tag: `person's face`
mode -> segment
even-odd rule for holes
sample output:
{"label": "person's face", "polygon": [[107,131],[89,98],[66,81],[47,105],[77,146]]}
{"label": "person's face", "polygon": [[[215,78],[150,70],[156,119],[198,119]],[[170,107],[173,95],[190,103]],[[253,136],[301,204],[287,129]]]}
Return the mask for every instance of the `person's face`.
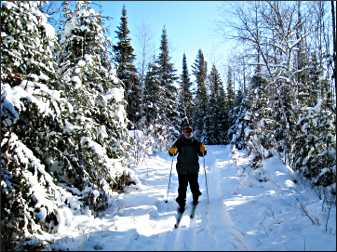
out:
{"label": "person's face", "polygon": [[188,130],[185,130],[184,128],[183,133],[184,137],[188,139],[192,137],[192,131]]}

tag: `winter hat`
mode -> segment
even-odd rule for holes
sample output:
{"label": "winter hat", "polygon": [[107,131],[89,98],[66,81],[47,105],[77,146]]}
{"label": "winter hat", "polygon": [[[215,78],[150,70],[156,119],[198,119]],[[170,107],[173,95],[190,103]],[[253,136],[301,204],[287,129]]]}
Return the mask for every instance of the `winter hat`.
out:
{"label": "winter hat", "polygon": [[183,131],[186,130],[188,131],[186,132],[192,132],[192,128],[189,123],[188,120],[189,119],[185,116],[182,120],[182,122],[181,127]]}

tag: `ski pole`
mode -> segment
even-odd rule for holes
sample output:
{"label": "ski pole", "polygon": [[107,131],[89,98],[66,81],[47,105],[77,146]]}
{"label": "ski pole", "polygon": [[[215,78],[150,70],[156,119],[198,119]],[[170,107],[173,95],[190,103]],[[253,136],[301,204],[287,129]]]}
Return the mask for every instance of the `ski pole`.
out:
{"label": "ski pole", "polygon": [[173,155],[172,159],[170,171],[169,179],[167,191],[165,203],[169,202],[168,201],[168,197],[169,189],[171,181],[172,170],[174,157]]}
{"label": "ski pole", "polygon": [[205,165],[205,157],[203,156],[204,171],[205,175],[206,188],[207,196],[207,200],[209,204],[209,195],[208,190],[207,177]]}
{"label": "ski pole", "polygon": [[[204,168],[205,180],[206,187],[207,199],[208,204],[209,202],[209,197],[208,188],[207,177],[205,163],[205,155],[203,155],[203,164]],[[202,142],[203,145],[205,141],[205,137],[203,137]]]}

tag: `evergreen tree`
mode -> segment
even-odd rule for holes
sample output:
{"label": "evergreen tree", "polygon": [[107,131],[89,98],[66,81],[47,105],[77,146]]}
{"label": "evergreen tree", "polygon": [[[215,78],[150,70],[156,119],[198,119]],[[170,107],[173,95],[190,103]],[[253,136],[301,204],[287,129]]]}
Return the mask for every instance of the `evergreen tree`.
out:
{"label": "evergreen tree", "polygon": [[234,88],[234,83],[232,73],[232,69],[229,65],[228,67],[227,79],[226,106],[226,128],[229,129],[234,122],[235,120],[235,100],[236,100]]}
{"label": "evergreen tree", "polygon": [[173,85],[177,78],[175,74],[176,70],[170,60],[168,44],[167,32],[165,26],[162,31],[161,40],[160,52],[156,62],[159,67],[159,74],[160,86],[162,87],[163,91],[162,101],[160,104],[160,109],[163,114],[163,121],[167,128],[169,133],[168,138],[172,140],[176,138],[180,134],[180,130],[179,128],[181,120],[180,121],[180,116],[178,113],[178,102],[177,98],[178,96],[178,92],[175,86]]}
{"label": "evergreen tree", "polygon": [[308,102],[308,106],[314,106],[318,100],[318,99],[320,95],[320,79],[322,71],[322,69],[320,69],[319,63],[317,59],[317,57],[315,53],[312,53],[311,62],[310,61],[309,72],[309,81],[308,85],[310,85],[309,89],[311,92],[310,91],[310,96]]}
{"label": "evergreen tree", "polygon": [[175,70],[172,63],[170,63],[167,34],[165,27],[162,32],[160,51],[158,57],[153,59],[153,62],[149,65],[145,80],[144,97],[143,101],[144,107],[144,114],[146,127],[155,138],[158,143],[156,148],[160,149],[164,148],[167,144],[173,141],[180,133],[181,120],[179,116],[178,101],[178,92],[173,84],[177,78],[175,75]]}
{"label": "evergreen tree", "polygon": [[[192,83],[191,82],[189,76],[186,58],[186,54],[183,54],[183,58],[181,79],[180,83],[181,83],[180,91],[179,96],[179,113],[183,119],[181,124],[185,124],[192,125],[192,110],[193,106],[192,101],[192,95],[190,89]],[[185,125],[181,125],[182,128]]]}
{"label": "evergreen tree", "polygon": [[269,150],[273,142],[272,125],[274,127],[270,108],[269,110],[268,81],[261,74],[258,67],[257,68],[255,74],[252,78],[251,83],[251,88],[248,92],[248,96],[242,108],[245,112],[241,120],[242,126],[241,132],[243,134],[247,147],[252,154],[251,159],[252,166],[255,168],[259,167],[263,158],[268,158],[271,154]]}
{"label": "evergreen tree", "polygon": [[305,51],[304,52],[304,47],[301,42],[299,46],[298,65],[298,72],[296,80],[297,81],[298,91],[298,100],[300,105],[302,106],[306,106],[313,103],[311,99],[315,96],[311,96],[311,92],[314,90],[309,89],[312,87],[312,83],[310,79],[309,78],[309,69],[308,71],[307,67],[309,64],[307,55]]}
{"label": "evergreen tree", "polygon": [[201,49],[199,49],[197,57],[192,67],[193,69],[193,73],[196,79],[197,89],[194,103],[193,116],[193,126],[196,137],[202,140],[206,138],[206,124],[205,124],[207,109],[208,102],[206,88],[207,68],[207,64],[205,60]]}
{"label": "evergreen tree", "polygon": [[[125,163],[116,162],[112,159],[127,157],[128,144],[129,140],[127,129],[127,121],[125,109],[124,90],[121,86],[121,81],[117,79],[106,58],[107,50],[107,42],[102,17],[86,3],[76,2],[76,9],[66,23],[61,38],[61,51],[59,55],[59,62],[62,79],[63,87],[74,110],[72,117],[67,120],[66,141],[66,150],[64,154],[69,161],[63,169],[58,169],[54,172],[60,176],[64,173],[64,180],[74,185],[81,190],[88,186],[97,189],[102,197],[117,186],[119,178],[123,175]],[[79,150],[72,147],[80,146]],[[105,200],[103,206],[107,206]],[[94,206],[94,211],[98,208]]]}
{"label": "evergreen tree", "polygon": [[296,77],[298,97],[297,98],[299,102],[300,106],[306,106],[311,103],[310,88],[311,84],[310,83],[308,69],[306,68],[308,65],[308,56],[306,52],[307,47],[304,38],[300,39],[302,38],[304,32],[303,27],[303,23],[301,13],[301,3],[300,0],[297,4],[297,20],[296,33],[296,37],[299,41],[298,44],[298,48],[296,58],[296,66],[297,72]]}
{"label": "evergreen tree", "polygon": [[245,136],[247,134],[245,133],[250,131],[250,130],[249,126],[251,122],[250,119],[249,106],[250,102],[249,101],[249,97],[246,92],[246,94],[239,106],[235,108],[235,120],[233,124],[229,129],[228,132],[228,140],[240,150],[247,147]]}
{"label": "evergreen tree", "polygon": [[158,142],[157,146],[160,150],[167,144],[173,141],[180,133],[180,128],[182,120],[180,117],[178,105],[179,97],[178,92],[174,84],[177,78],[175,74],[176,70],[174,68],[172,63],[170,63],[167,34],[165,27],[164,26],[161,40],[160,51],[158,57],[153,59],[153,62],[149,66],[146,74],[145,81],[143,104],[144,108],[143,111],[145,119],[146,127],[148,129]]}
{"label": "evergreen tree", "polygon": [[293,169],[300,171],[303,175],[311,180],[315,185],[328,186],[333,186],[336,181],[336,175],[335,171],[336,163],[336,145],[335,114],[330,109],[324,106],[323,100],[319,100],[315,107],[302,108],[301,116],[298,121],[295,128],[297,133],[296,137],[292,139],[292,143],[289,158],[290,164]]}
{"label": "evergreen tree", "polygon": [[155,139],[155,143],[152,143],[152,147],[156,150],[163,149],[167,144],[166,140],[169,133],[169,129],[166,124],[167,120],[166,115],[162,111],[163,103],[162,105],[164,95],[166,91],[162,85],[161,87],[160,76],[160,67],[157,61],[149,64],[144,83],[145,85],[144,89],[143,104],[143,110],[145,122],[144,133],[149,137],[147,138]]}
{"label": "evergreen tree", "polygon": [[222,81],[220,86],[219,84],[219,95],[217,101],[219,113],[218,126],[219,130],[218,134],[219,134],[220,143],[225,143],[225,144],[229,143],[228,136],[228,132],[230,127],[229,122],[228,114],[228,110],[226,106],[226,95],[224,89],[224,87]]}
{"label": "evergreen tree", "polygon": [[160,85],[159,74],[159,68],[158,64],[154,62],[149,64],[147,74],[146,72],[145,80],[144,85],[145,83],[144,92],[143,104],[144,110],[143,108],[144,113],[143,117],[145,118],[146,124],[146,128],[158,122],[159,117],[161,114],[159,103],[160,98],[159,100],[158,98],[163,93]]}
{"label": "evergreen tree", "polygon": [[228,66],[227,83],[227,103],[228,109],[230,109],[234,107],[235,97],[234,84],[232,76],[232,70],[230,66]]}
{"label": "evergreen tree", "polygon": [[[27,3],[25,4],[5,2],[1,9],[2,16],[1,17],[1,30],[10,35],[6,38],[2,38],[1,71],[1,80],[5,81],[13,87],[20,84],[22,80],[34,81],[44,83],[48,81],[49,85],[54,87],[58,86],[56,69],[56,64],[54,60],[53,51],[55,43],[53,28],[46,22],[44,14],[39,11],[40,16],[36,16],[30,11],[25,14],[23,11],[32,7],[35,11],[36,5]],[[35,18],[43,25],[33,25]],[[26,26],[27,34],[26,33],[23,26]],[[21,18],[16,19],[15,15]],[[14,39],[9,39],[11,35]],[[12,56],[17,54],[17,57]]]}
{"label": "evergreen tree", "polygon": [[[123,91],[118,80],[110,69],[105,46],[106,42],[101,16],[86,4],[76,2],[76,11],[68,12],[69,16],[60,37],[61,45],[57,46],[54,29],[48,24],[46,15],[40,11],[40,2],[6,2],[1,5],[1,28],[3,37],[10,38],[3,41],[4,48],[1,60],[1,71],[1,78],[4,83],[1,89],[1,133],[3,137],[1,145],[1,161],[1,196],[4,212],[2,224],[9,231],[1,234],[2,240],[6,240],[6,246],[11,246],[8,242],[15,242],[37,232],[55,232],[59,223],[60,209],[75,208],[84,204],[95,212],[107,208],[107,193],[123,186],[127,183],[129,176],[126,172],[126,162],[117,160],[127,158],[128,139],[124,106]],[[53,53],[55,48],[62,49],[58,53],[59,73],[57,67]]]}
{"label": "evergreen tree", "polygon": [[207,144],[220,144],[223,140],[219,133],[223,130],[222,125],[218,125],[221,123],[220,118],[223,112],[220,107],[222,105],[219,101],[220,93],[220,86],[223,86],[221,81],[220,76],[214,64],[208,78],[210,85],[210,98],[208,102],[207,111],[206,122],[207,120],[207,126],[206,130],[207,134]]}
{"label": "evergreen tree", "polygon": [[140,118],[141,92],[140,83],[136,68],[133,62],[135,59],[134,50],[131,44],[131,40],[129,37],[130,32],[128,28],[127,13],[125,6],[123,6],[122,13],[120,20],[120,25],[116,31],[118,40],[117,45],[113,46],[114,51],[115,55],[115,61],[117,68],[117,75],[119,79],[123,82],[125,91],[125,97],[127,101],[127,107],[126,109],[128,118],[132,124],[128,124],[128,128],[135,127],[138,122]]}
{"label": "evergreen tree", "polygon": [[7,231],[1,233],[2,249],[12,251],[16,243],[37,232],[55,232],[57,228],[57,217],[60,213],[58,208],[64,205],[65,196],[63,191],[56,187],[53,179],[47,171],[52,167],[51,160],[62,151],[62,146],[58,146],[54,143],[62,140],[62,131],[64,124],[64,118],[68,116],[71,110],[70,104],[64,99],[63,94],[55,89],[59,84],[59,77],[56,70],[56,63],[52,53],[56,44],[54,28],[47,21],[47,16],[38,9],[38,2],[16,2],[1,2],[1,35],[2,39],[1,76],[1,98],[0,105],[1,127],[1,159],[0,163],[1,173],[1,227]]}

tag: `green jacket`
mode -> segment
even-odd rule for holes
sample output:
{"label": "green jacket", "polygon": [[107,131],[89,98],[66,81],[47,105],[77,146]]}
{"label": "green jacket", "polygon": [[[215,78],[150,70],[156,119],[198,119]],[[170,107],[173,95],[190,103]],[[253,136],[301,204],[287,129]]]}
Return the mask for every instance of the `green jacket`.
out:
{"label": "green jacket", "polygon": [[[183,136],[182,136],[177,139],[177,141],[172,145],[178,149],[178,154],[176,167],[177,171],[178,174],[182,174],[186,175],[193,174],[198,174],[199,172],[199,156],[203,156],[203,155],[200,151],[200,147],[201,143],[196,139],[192,137],[191,139],[187,139]],[[204,154],[205,155],[207,154],[207,150]]]}

